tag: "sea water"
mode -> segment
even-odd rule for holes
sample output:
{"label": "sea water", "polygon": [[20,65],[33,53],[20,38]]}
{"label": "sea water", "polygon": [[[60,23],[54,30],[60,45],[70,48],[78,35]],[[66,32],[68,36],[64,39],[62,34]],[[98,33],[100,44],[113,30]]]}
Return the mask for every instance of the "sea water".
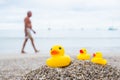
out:
{"label": "sea water", "polygon": [[[62,45],[64,47],[67,54],[74,54],[72,55],[78,54],[80,49],[84,47],[85,48],[89,51],[88,52],[92,54],[93,53],[97,51],[100,51],[104,53],[116,54],[120,54],[120,30],[111,31],[107,30],[79,30],[81,29],[73,30],[64,30],[57,29],[53,30],[49,30],[45,29],[47,30],[36,30],[37,33],[35,34],[33,34],[34,41],[37,49],[40,50],[39,54],[43,54],[48,55],[50,50],[53,45],[58,44]],[[16,30],[1,30],[0,33],[0,54],[20,54],[24,39],[24,31]],[[28,53],[34,53],[34,50],[31,44],[30,40],[29,40],[26,45],[25,50]]]}

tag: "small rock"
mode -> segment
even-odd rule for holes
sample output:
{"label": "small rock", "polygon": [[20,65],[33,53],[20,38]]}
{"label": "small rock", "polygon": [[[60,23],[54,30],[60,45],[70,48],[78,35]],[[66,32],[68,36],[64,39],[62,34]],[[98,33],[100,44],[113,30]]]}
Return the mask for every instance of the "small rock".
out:
{"label": "small rock", "polygon": [[120,70],[116,68],[111,66],[112,65],[108,65],[102,66],[103,65],[94,64],[89,61],[83,61],[77,60],[73,60],[71,64],[72,65],[67,66],[69,67],[59,68],[51,68],[45,65],[44,65],[37,69],[32,71],[25,75],[24,74],[23,80],[120,80]]}

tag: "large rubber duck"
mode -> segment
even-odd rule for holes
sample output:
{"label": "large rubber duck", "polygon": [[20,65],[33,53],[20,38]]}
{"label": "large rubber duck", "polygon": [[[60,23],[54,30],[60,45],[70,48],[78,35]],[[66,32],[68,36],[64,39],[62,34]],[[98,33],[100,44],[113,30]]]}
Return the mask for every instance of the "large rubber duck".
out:
{"label": "large rubber duck", "polygon": [[94,54],[93,53],[93,57],[91,61],[92,62],[98,64],[104,65],[107,64],[107,60],[103,59],[102,52],[99,51],[97,52]]}
{"label": "large rubber duck", "polygon": [[88,54],[86,48],[83,48],[79,51],[81,52],[77,55],[77,59],[82,60],[90,60],[90,54]]}
{"label": "large rubber duck", "polygon": [[65,51],[63,47],[60,45],[55,45],[51,48],[50,52],[51,58],[49,58],[46,60],[46,64],[50,67],[56,68],[57,67],[63,67],[68,66],[71,62],[71,60],[69,56],[67,55],[65,55]]}

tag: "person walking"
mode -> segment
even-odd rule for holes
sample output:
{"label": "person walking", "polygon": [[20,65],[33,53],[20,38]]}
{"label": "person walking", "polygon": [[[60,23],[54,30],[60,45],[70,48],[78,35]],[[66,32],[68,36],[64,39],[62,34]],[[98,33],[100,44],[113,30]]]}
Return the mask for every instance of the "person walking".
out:
{"label": "person walking", "polygon": [[25,40],[24,40],[22,48],[21,53],[26,53],[24,50],[25,47],[28,40],[29,38],[30,40],[35,52],[39,52],[36,48],[34,42],[34,40],[31,33],[32,31],[35,35],[36,33],[32,28],[32,24],[30,18],[31,16],[32,18],[32,13],[33,12],[29,11],[28,10],[27,15],[24,20],[24,23],[25,27],[24,25],[25,29],[24,27],[25,36]]}

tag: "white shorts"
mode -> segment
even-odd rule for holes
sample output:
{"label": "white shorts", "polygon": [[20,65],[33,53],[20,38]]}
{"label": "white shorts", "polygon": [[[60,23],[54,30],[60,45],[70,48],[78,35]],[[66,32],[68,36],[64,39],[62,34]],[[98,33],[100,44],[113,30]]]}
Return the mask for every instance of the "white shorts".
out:
{"label": "white shorts", "polygon": [[27,35],[24,37],[27,39],[32,38],[31,29],[29,28],[25,29],[27,30]]}

